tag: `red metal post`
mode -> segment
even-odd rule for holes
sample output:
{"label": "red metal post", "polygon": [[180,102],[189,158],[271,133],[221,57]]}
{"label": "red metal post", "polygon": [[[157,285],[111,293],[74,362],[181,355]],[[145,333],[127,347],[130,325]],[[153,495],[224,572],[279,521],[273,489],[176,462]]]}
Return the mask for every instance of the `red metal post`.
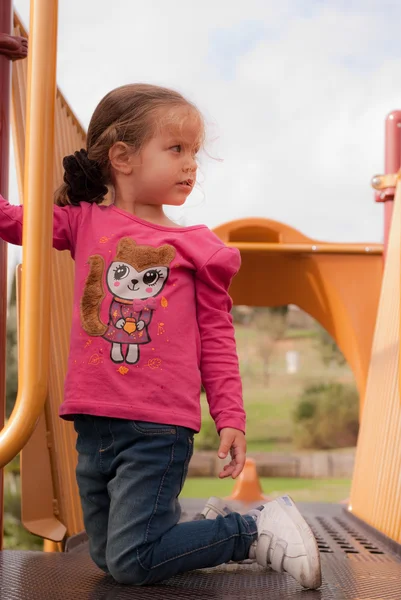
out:
{"label": "red metal post", "polygon": [[[9,116],[10,102],[11,60],[5,55],[0,54],[0,192],[2,196],[8,197],[9,163],[9,140],[10,120]],[[7,287],[7,244],[0,239],[0,429],[4,427],[5,409],[5,393],[6,385],[5,381],[6,359],[6,343]],[[0,33],[11,34],[12,22],[12,0],[0,0]],[[0,474],[0,551],[3,544],[4,482],[3,472],[1,469]]]}
{"label": "red metal post", "polygon": [[[390,112],[386,120],[385,127],[385,174],[394,174],[398,172],[401,166],[401,110]],[[392,216],[395,188],[387,188],[387,189],[376,192],[376,201],[384,203],[384,255],[386,255],[389,234]]]}

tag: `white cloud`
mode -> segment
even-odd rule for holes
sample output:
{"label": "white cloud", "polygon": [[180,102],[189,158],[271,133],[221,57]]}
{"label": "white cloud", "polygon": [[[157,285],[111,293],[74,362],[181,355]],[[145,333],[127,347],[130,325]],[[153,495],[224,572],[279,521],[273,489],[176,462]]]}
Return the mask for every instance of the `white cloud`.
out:
{"label": "white cloud", "polygon": [[[210,137],[219,139],[208,147],[212,154],[223,158],[224,162],[202,160],[201,191],[195,191],[184,210],[173,214],[189,223],[202,221],[212,226],[231,219],[249,216],[261,216],[283,221],[316,238],[349,241],[378,241],[382,239],[383,207],[374,203],[370,182],[371,176],[382,169],[384,150],[384,117],[401,103],[401,53],[395,43],[401,10],[395,3],[375,1],[342,2],[334,0],[324,2],[256,0],[238,3],[225,0],[190,3],[186,0],[114,1],[112,5],[104,0],[95,3],[75,0],[60,0],[58,83],[85,127],[97,103],[105,93],[114,87],[131,81],[147,81],[177,88],[197,103],[210,122]],[[15,0],[24,21],[28,23],[29,0]]]}

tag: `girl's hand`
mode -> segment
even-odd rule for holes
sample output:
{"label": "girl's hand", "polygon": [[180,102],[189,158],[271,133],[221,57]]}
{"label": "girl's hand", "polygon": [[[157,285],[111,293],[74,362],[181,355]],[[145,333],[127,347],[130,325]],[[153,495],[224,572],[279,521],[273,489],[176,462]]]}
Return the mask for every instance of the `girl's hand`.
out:
{"label": "girl's hand", "polygon": [[222,459],[226,458],[229,450],[232,458],[230,463],[224,466],[223,470],[219,475],[220,479],[231,476],[234,479],[241,473],[245,465],[246,451],[246,443],[245,436],[242,431],[232,428],[223,428],[220,432],[220,446],[218,452],[218,456]]}
{"label": "girl's hand", "polygon": [[28,39],[18,36],[12,36],[4,33],[0,33],[0,54],[1,54],[12,60],[16,60],[26,58],[28,51]]}

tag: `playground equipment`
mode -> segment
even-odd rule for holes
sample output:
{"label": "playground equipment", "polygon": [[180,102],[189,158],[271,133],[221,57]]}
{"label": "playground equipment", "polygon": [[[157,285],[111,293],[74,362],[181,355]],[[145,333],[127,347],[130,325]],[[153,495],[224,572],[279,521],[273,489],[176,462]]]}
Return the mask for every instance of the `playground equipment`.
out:
{"label": "playground equipment", "polygon": [[[261,571],[250,565],[231,565],[176,577],[162,585],[144,589],[121,587],[98,570],[89,560],[75,478],[75,435],[72,425],[58,419],[67,359],[74,266],[68,253],[51,250],[52,212],[52,190],[61,180],[61,158],[84,145],[86,134],[55,84],[57,0],[32,0],[29,61],[13,63],[12,104],[14,142],[20,192],[25,204],[23,267],[18,269],[18,302],[20,314],[19,387],[17,404],[7,426],[0,432],[0,466],[4,465],[21,450],[22,520],[27,529],[44,538],[47,552],[27,553],[9,550],[0,552],[0,596],[8,599],[37,599],[158,598],[318,598],[400,598],[401,582],[401,443],[401,411],[398,370],[400,314],[401,188],[397,172],[401,164],[401,112],[392,114],[387,121],[386,177],[376,177],[377,200],[385,202],[385,265],[383,277],[383,246],[379,244],[333,244],[312,240],[284,224],[265,219],[246,219],[228,223],[215,230],[222,240],[241,249],[242,268],[230,291],[235,304],[264,305],[297,304],[319,321],[336,340],[354,372],[361,399],[361,428],[350,506],[303,505],[302,510],[315,532],[321,549],[324,582],[320,592],[304,592],[289,578]],[[2,115],[8,112],[7,59],[0,56]],[[6,166],[7,127],[2,128],[1,148],[2,157],[0,191],[7,196]],[[3,0],[0,11],[0,31],[11,32],[11,0]],[[0,312],[0,376],[4,382],[5,300]],[[0,298],[5,299],[5,245],[0,243]],[[183,502],[186,518],[200,511],[200,502]],[[14,35],[26,34],[18,18],[14,18]],[[4,390],[4,383],[0,391],[0,419]],[[394,217],[390,219],[396,187]],[[254,493],[261,494],[256,484]]]}

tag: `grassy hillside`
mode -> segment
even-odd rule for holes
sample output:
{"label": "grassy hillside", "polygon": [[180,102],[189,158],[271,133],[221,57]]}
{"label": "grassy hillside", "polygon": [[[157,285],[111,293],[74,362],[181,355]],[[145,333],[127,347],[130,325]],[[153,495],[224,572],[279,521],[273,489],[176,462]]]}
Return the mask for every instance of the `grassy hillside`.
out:
{"label": "grassy hillside", "polygon": [[[334,381],[353,385],[353,374],[347,364],[341,365],[335,363],[328,365],[323,362],[320,345],[314,330],[289,331],[286,338],[275,343],[270,356],[267,379],[263,374],[263,363],[258,347],[261,334],[253,329],[237,326],[236,332],[238,353],[243,381],[244,401],[247,414],[247,435],[248,449],[255,451],[293,451],[293,412],[305,387],[317,381]],[[299,355],[299,371],[295,374],[286,374],[286,355],[287,351],[297,351]],[[206,398],[202,397],[202,420],[208,433],[212,427]],[[198,442],[199,446],[203,435],[201,431]]]}

